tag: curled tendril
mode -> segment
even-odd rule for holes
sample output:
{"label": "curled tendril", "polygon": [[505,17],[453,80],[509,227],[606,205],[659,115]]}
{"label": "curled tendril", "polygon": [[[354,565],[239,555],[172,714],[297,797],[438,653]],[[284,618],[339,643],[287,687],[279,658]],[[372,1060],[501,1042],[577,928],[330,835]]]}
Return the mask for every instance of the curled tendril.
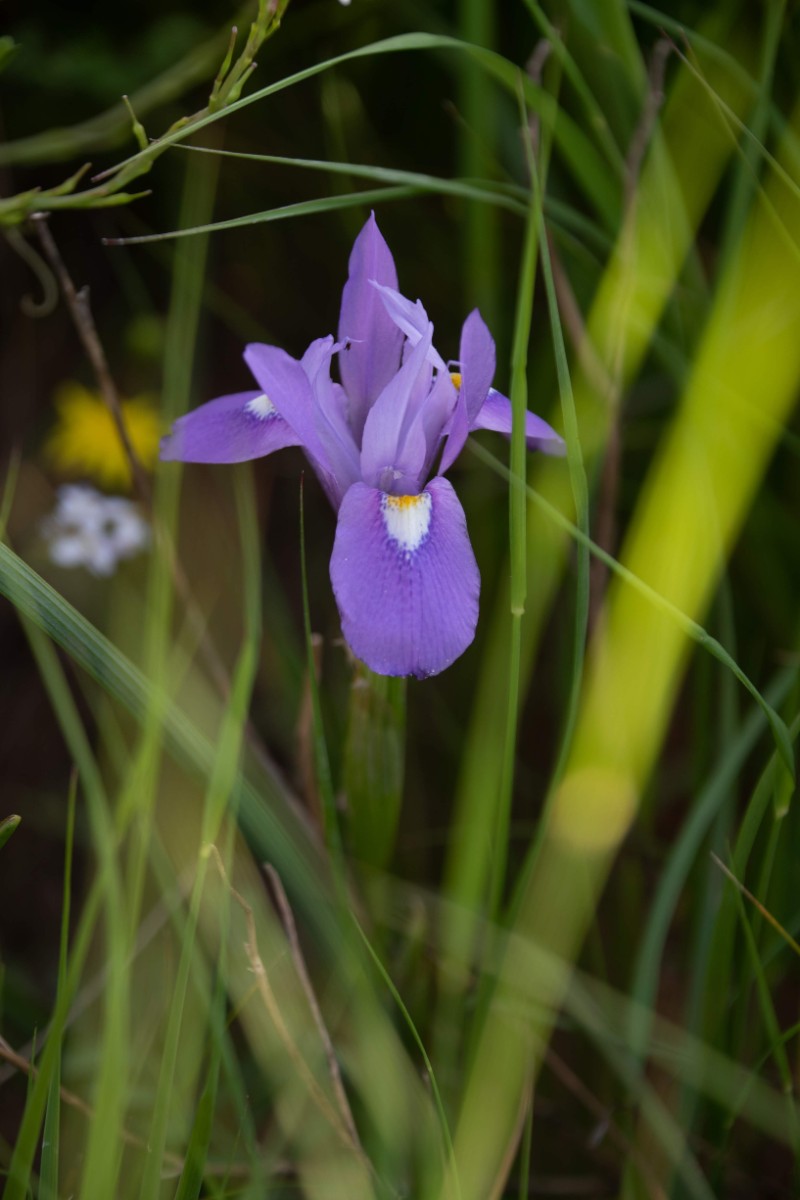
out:
{"label": "curled tendril", "polygon": [[21,309],[26,316],[41,318],[47,316],[55,309],[59,294],[58,284],[54,273],[44,259],[16,228],[6,228],[3,232],[9,245],[27,265],[42,287],[42,298],[38,301],[28,294],[24,295],[20,302]]}

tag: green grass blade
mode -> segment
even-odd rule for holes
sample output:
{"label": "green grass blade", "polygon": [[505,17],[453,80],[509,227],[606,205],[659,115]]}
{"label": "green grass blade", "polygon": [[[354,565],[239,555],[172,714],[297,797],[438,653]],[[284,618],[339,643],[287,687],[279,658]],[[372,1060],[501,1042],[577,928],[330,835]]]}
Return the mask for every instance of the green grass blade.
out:
{"label": "green grass blade", "polygon": [[787,1106],[787,1115],[791,1134],[795,1163],[800,1159],[800,1126],[794,1094],[794,1076],[787,1053],[770,989],[764,970],[753,930],[745,909],[744,898],[739,888],[735,886],[735,901],[744,936],[750,965],[756,984],[756,993],[767,1040],[782,1084]]}
{"label": "green grass blade", "polygon": [[[465,207],[461,224],[461,254],[465,293],[465,309],[479,305],[490,328],[498,329],[500,290],[500,229],[497,214],[470,201]],[[491,171],[492,158],[498,135],[499,123],[498,98],[489,78],[468,56],[463,56],[458,65],[459,106],[462,117],[458,153],[461,169],[466,176],[484,176]],[[493,5],[477,0],[459,0],[458,9],[459,30],[464,42],[491,50],[495,41],[497,20]]]}
{"label": "green grass blade", "polygon": [[[631,1027],[629,1044],[633,1055],[638,1058],[644,1054],[650,1022],[648,1012],[652,1007],[658,986],[662,954],[673,915],[690,870],[719,809],[766,725],[765,714],[761,708],[756,708],[742,724],[711,777],[699,795],[688,818],[684,823],[663,870],[647,921],[645,933],[634,967],[630,995],[636,1006],[634,1010],[635,1024]],[[782,672],[768,690],[765,697],[771,704],[779,705],[794,681],[794,671]]]}
{"label": "green grass blade", "polygon": [[[190,129],[177,129],[160,140],[160,147],[177,144],[221,118],[346,62],[387,53],[402,53],[420,50],[453,51],[470,57],[516,98],[519,85],[519,68],[500,54],[450,37],[423,33],[408,33],[386,39],[334,57],[305,69],[256,91],[227,107],[223,113],[210,114],[192,124]],[[592,207],[600,214],[606,224],[613,227],[619,207],[620,188],[609,176],[602,158],[592,142],[566,112],[560,110],[551,97],[528,79],[522,80],[526,104],[541,117],[544,124],[553,127],[555,143]],[[112,169],[116,172],[147,160],[150,152],[144,151],[125,160]]]}
{"label": "green grass blade", "polygon": [[17,815],[11,815],[0,821],[0,848],[2,848],[9,840],[21,823],[22,818]]}
{"label": "green grass blade", "polygon": [[[234,672],[228,705],[224,714],[215,757],[204,802],[203,823],[204,847],[216,839],[239,769],[243,732],[256,675],[261,628],[260,622],[258,533],[251,489],[240,482],[238,492],[243,561],[246,565],[247,581],[244,589],[246,634]],[[194,878],[186,923],[181,932],[181,954],[172,994],[152,1118],[148,1136],[148,1154],[140,1190],[140,1200],[157,1200],[161,1192],[161,1176],[185,1004],[197,948],[196,937],[208,866],[208,856],[203,852]]]}
{"label": "green grass blade", "polygon": [[[128,992],[125,961],[127,950],[122,913],[120,881],[113,831],[101,777],[63,670],[52,644],[31,621],[24,621],[26,632],[54,711],[78,771],[86,798],[93,843],[98,858],[102,887],[97,893],[105,902],[108,966],[107,1003],[101,1041],[107,1056],[102,1059],[94,1100],[115,1129],[122,1123],[127,1083],[127,1028]],[[42,1124],[61,1052],[61,1033],[67,1013],[70,995],[67,989],[59,993],[49,1035],[29,1097],[11,1159],[3,1200],[25,1200]],[[101,1148],[96,1140],[89,1147],[93,1178],[103,1181],[103,1188],[114,1191],[119,1155],[119,1142],[106,1138],[106,1146]]]}
{"label": "green grass blade", "polygon": [[369,956],[399,1010],[424,1063],[433,1095],[445,1148],[450,1175],[456,1200],[461,1200],[461,1189],[449,1125],[434,1069],[419,1032],[399,992],[357,919],[355,913],[351,911],[351,918]]}
{"label": "green grass blade", "polygon": [[358,163],[301,158],[234,151],[191,145],[180,145],[181,149],[193,153],[212,154],[223,159],[251,161],[271,165],[278,165],[370,180],[375,182],[417,189],[419,193],[429,192],[499,206],[521,215],[526,214],[525,191],[521,186],[474,178],[447,178],[423,173]]}
{"label": "green grass blade", "polygon": [[314,758],[317,785],[320,793],[326,842],[340,883],[343,864],[343,848],[326,739],[314,656],[305,548],[304,493],[304,483],[301,477],[300,498],[300,548],[303,613],[308,680],[312,711]]}
{"label": "green grass blade", "polygon": [[[40,1167],[38,1200],[58,1200],[59,1192],[58,1184],[59,1174],[61,1082],[61,1056],[59,1052],[55,1057],[44,1120]],[[68,953],[72,884],[72,871],[78,774],[73,772],[68,796],[64,862],[64,882],[62,892],[62,908],[57,993],[65,994],[68,987]]]}
{"label": "green grass blade", "polygon": [[541,265],[547,300],[567,450],[567,462],[577,525],[583,535],[579,548],[575,596],[575,622],[573,644],[572,673],[567,710],[558,758],[554,770],[552,787],[557,785],[566,763],[576,723],[583,675],[584,652],[588,628],[590,547],[589,542],[589,495],[567,353],[559,311],[550,252],[543,216],[540,212]]}
{"label": "green grass blade", "polygon": [[[683,612],[648,584],[593,541],[578,527],[532,488],[526,487],[527,495],[548,517],[580,545],[585,547],[622,580],[670,618],[683,633],[728,669],[756,701],[765,713],[783,768],[792,779],[795,774],[794,752],[791,738],[785,722],[767,701],[722,644],[696,621]],[[471,447],[474,453],[495,471],[513,483],[513,478],[503,463],[479,444],[473,441]]]}

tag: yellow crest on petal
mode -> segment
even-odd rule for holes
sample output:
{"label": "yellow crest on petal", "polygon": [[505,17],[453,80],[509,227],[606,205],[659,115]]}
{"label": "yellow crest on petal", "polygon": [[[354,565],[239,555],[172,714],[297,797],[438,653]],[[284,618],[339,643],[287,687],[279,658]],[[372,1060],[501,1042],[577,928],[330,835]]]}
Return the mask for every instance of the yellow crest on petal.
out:
{"label": "yellow crest on petal", "polygon": [[[62,384],[55,397],[57,420],[44,445],[44,454],[56,470],[63,474],[88,478],[109,489],[131,489],[132,472],[126,451],[113,417],[101,396],[76,382]],[[148,397],[141,396],[120,402],[122,419],[133,450],[145,469],[152,470],[157,460],[162,429],[158,413]]]}
{"label": "yellow crest on petal", "polygon": [[385,529],[389,536],[404,552],[409,553],[416,551],[426,538],[429,530],[431,517],[431,497],[428,492],[396,496],[385,494],[382,498],[382,512]]}

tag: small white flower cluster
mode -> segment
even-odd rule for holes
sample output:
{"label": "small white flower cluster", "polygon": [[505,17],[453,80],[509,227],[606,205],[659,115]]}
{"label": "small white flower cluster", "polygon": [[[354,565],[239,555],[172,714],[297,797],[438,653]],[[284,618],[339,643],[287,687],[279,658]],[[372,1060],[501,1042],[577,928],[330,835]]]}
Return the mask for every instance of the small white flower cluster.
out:
{"label": "small white flower cluster", "polygon": [[119,561],[134,556],[150,543],[150,528],[134,503],[122,497],[104,495],[89,485],[65,485],[59,488],[56,509],[41,522],[41,531],[48,544],[50,559],[59,566],[68,568],[82,566],[97,576],[110,576]]}

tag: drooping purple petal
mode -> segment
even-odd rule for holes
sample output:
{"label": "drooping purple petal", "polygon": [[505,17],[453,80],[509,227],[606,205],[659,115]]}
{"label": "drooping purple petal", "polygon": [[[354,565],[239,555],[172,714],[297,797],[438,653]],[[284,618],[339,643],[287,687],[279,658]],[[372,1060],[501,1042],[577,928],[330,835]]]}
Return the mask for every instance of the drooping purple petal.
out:
{"label": "drooping purple petal", "polygon": [[367,412],[399,366],[403,335],[386,312],[369,280],[376,280],[392,287],[397,287],[397,273],[392,256],[372,213],[355,241],[349,260],[349,275],[342,294],[338,336],[340,342],[350,345],[339,354],[339,365],[342,382],[350,401],[350,423],[356,438],[360,438]]}
{"label": "drooping purple petal", "polygon": [[212,463],[237,463],[264,456],[284,447],[299,445],[301,440],[280,415],[265,393],[257,391],[248,391],[219,397],[177,419],[171,434],[162,439],[160,457],[165,460]]}
{"label": "drooping purple petal", "polygon": [[442,458],[441,471],[446,471],[463,449],[471,427],[486,399],[495,373],[496,357],[494,341],[478,309],[474,309],[463,323],[460,344],[460,383],[457,403],[451,427]]}
{"label": "drooping purple petal", "polygon": [[[374,278],[370,282],[380,297],[390,318],[407,338],[411,346],[415,346],[425,334],[430,323],[429,318],[420,300],[413,302],[404,297],[395,287],[386,286]],[[428,358],[432,365],[441,371],[446,371],[446,365],[432,344],[428,351]]]}
{"label": "drooping purple petal", "polygon": [[347,416],[346,397],[341,387],[333,383],[330,377],[330,363],[333,354],[342,348],[331,336],[313,341],[304,354],[301,363],[311,384],[314,401],[314,418],[315,426],[337,485],[336,507],[350,485],[360,479],[360,452],[348,423]]}
{"label": "drooping purple petal", "polygon": [[314,392],[304,366],[280,348],[255,343],[247,346],[244,353],[245,360],[264,393],[293,431],[303,448],[333,505],[337,508],[344,490],[338,486],[334,467],[317,427],[318,421]]}
{"label": "drooping purple petal", "polygon": [[463,509],[449,482],[437,476],[419,495],[389,496],[358,482],[346,494],[340,509],[331,564],[331,578],[340,613],[344,637],[355,654],[377,673],[422,678],[441,672],[463,653],[473,640],[477,622],[480,576],[467,532]]}
{"label": "drooping purple petal", "polygon": [[[510,399],[491,388],[485,401],[471,425],[470,431],[485,429],[499,432],[510,437],[512,430],[512,412]],[[550,425],[537,415],[527,411],[525,417],[525,434],[527,449],[538,450],[552,456],[564,456],[566,452],[566,442]]]}
{"label": "drooping purple petal", "polygon": [[429,324],[428,329],[404,364],[384,389],[370,410],[364,428],[361,453],[361,477],[369,485],[394,494],[419,491],[427,455],[427,445],[423,424],[415,419],[426,401],[431,386],[431,370],[427,357],[434,328]]}

